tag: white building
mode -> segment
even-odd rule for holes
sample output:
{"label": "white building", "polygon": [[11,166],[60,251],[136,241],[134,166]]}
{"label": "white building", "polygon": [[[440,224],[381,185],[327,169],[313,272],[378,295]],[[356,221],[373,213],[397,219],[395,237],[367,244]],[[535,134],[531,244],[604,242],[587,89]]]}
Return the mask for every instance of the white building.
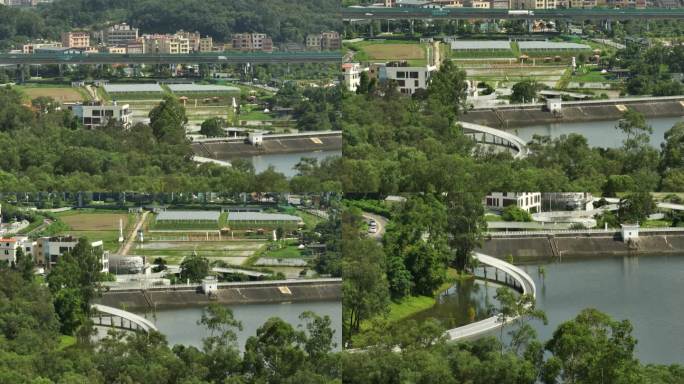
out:
{"label": "white building", "polygon": [[501,210],[510,205],[514,205],[530,213],[540,212],[541,210],[542,198],[541,193],[537,192],[492,192],[485,197],[485,204],[486,208],[494,210]]}
{"label": "white building", "polygon": [[621,235],[624,243],[627,243],[631,241],[638,241],[639,235],[639,224],[621,224]]}
{"label": "white building", "polygon": [[434,66],[416,67],[412,67],[401,63],[387,63],[386,65],[379,67],[379,79],[382,81],[396,80],[399,91],[404,94],[412,94],[419,89],[426,89],[432,72],[436,69]]}
{"label": "white building", "polygon": [[[57,236],[55,237],[42,237],[38,239],[35,247],[34,256],[37,263],[38,264],[49,269],[56,265],[59,259],[63,254],[72,250],[78,244],[78,238],[70,236]],[[102,253],[101,261],[102,267],[102,272],[109,272],[109,262],[108,251],[104,251],[103,246],[103,241],[99,241],[91,242],[91,246],[98,251]]]}
{"label": "white building", "polygon": [[346,63],[342,65],[343,79],[344,84],[347,89],[352,92],[356,92],[357,89],[360,84],[360,77],[363,70],[359,63]]}
{"label": "white building", "polygon": [[128,104],[119,105],[115,102],[110,105],[99,102],[88,102],[90,103],[68,105],[68,109],[72,111],[75,116],[78,117],[85,127],[90,128],[105,126],[108,122],[113,120],[121,123],[124,129],[129,129],[132,125],[132,112]]}
{"label": "white building", "polygon": [[0,238],[0,262],[6,262],[9,264],[16,262],[16,251],[18,247],[17,239],[13,238]]}
{"label": "white building", "polygon": [[134,28],[129,25],[125,23],[113,25],[107,28],[102,31],[102,39],[105,44],[110,45],[124,45],[138,41],[139,36],[139,32],[138,28]]}

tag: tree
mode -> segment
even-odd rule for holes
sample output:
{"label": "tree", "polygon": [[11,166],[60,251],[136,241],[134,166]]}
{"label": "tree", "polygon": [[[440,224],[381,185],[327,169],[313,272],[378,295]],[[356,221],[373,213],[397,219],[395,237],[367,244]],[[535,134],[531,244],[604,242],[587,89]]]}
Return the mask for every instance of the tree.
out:
{"label": "tree", "polygon": [[209,262],[207,258],[195,254],[188,257],[184,258],[180,265],[181,271],[180,277],[184,280],[189,280],[195,283],[201,282],[209,273]]}
{"label": "tree", "polygon": [[473,250],[481,244],[483,233],[486,228],[486,222],[484,219],[484,208],[482,204],[482,200],[483,196],[479,193],[471,193],[453,192],[447,194],[446,199],[447,214],[448,220],[447,228],[450,235],[449,241],[450,247],[455,251],[455,268],[460,272],[464,271],[471,261]]}
{"label": "tree", "polygon": [[532,217],[528,212],[521,208],[515,205],[510,205],[505,208],[503,212],[502,217],[504,221],[527,222],[532,221]]}
{"label": "tree", "polygon": [[188,120],[186,116],[185,108],[181,104],[178,99],[170,95],[165,95],[161,103],[152,109],[149,113],[150,123],[155,137],[161,142],[175,144],[183,142],[185,138],[185,126]]}
{"label": "tree", "polygon": [[226,125],[225,119],[219,117],[216,117],[205,120],[201,125],[200,133],[208,137],[216,137],[225,136],[223,129]]}
{"label": "tree", "polygon": [[[549,370],[557,372],[563,382],[574,383],[631,383],[642,382],[639,378],[639,362],[632,356],[637,342],[631,335],[632,327],[628,320],[614,321],[608,316],[594,309],[585,309],[574,319],[561,324],[554,333],[552,339],[547,342],[546,349],[552,353],[555,359],[552,364],[557,365],[557,369]],[[552,381],[547,382],[556,382],[555,376]]]}
{"label": "tree", "polygon": [[652,212],[656,209],[656,205],[650,192],[635,192],[630,194],[629,194],[620,200],[618,212],[618,216],[620,223],[632,223],[632,224],[645,221]]}
{"label": "tree", "polygon": [[32,255],[28,254],[29,255],[25,254],[22,248],[18,247],[16,251],[16,264],[15,268],[22,276],[26,281],[32,281],[34,277],[34,269],[35,263],[34,263]]}
{"label": "tree", "polygon": [[467,92],[466,74],[464,70],[458,68],[454,62],[448,59],[443,61],[438,71],[432,74],[431,80],[428,86],[428,92],[429,98],[434,104],[441,105],[449,118],[450,123],[453,123],[456,117],[460,115],[461,110],[466,100]]}
{"label": "tree", "polygon": [[529,103],[536,98],[539,85],[535,81],[529,80],[525,80],[512,85],[512,93],[510,99],[511,103]]}
{"label": "tree", "polygon": [[342,254],[342,271],[343,283],[342,287],[343,297],[343,337],[348,343],[352,335],[359,332],[361,321],[386,312],[389,302],[387,279],[385,273],[385,257],[379,244],[375,240],[367,238],[361,236],[360,224],[362,220],[358,212],[347,211],[343,212]]}
{"label": "tree", "polygon": [[62,325],[62,332],[66,334],[72,334],[87,321],[90,313],[90,302],[100,290],[100,283],[103,279],[102,272],[102,247],[93,248],[87,238],[80,238],[72,250],[68,251],[61,256],[47,277],[49,289],[55,296],[55,308],[60,318]]}
{"label": "tree", "polygon": [[503,344],[503,330],[505,325],[512,322],[513,326],[509,332],[511,339],[509,346],[516,355],[531,342],[536,339],[536,331],[530,326],[529,321],[533,319],[541,320],[545,324],[548,322],[545,314],[542,310],[536,309],[536,298],[530,294],[515,295],[508,287],[501,287],[496,290],[496,298],[500,305],[498,316],[498,320],[501,324],[501,341]]}
{"label": "tree", "polygon": [[680,169],[684,168],[684,123],[680,122],[676,124],[664,134],[664,141],[661,145],[661,155],[659,167],[660,172],[664,174],[666,172],[671,169]]}

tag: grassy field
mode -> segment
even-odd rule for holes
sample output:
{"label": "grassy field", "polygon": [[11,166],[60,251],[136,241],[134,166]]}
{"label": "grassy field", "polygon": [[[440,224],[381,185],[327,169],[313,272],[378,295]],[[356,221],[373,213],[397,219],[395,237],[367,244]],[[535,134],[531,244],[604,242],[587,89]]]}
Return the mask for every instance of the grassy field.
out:
{"label": "grassy field", "polygon": [[526,50],[521,53],[528,56],[528,57],[541,58],[549,57],[554,58],[555,56],[559,56],[562,58],[569,58],[573,56],[576,56],[583,52],[588,55],[591,53],[591,50]]}
{"label": "grassy field", "polygon": [[124,229],[126,228],[129,222],[130,218],[128,213],[82,213],[79,211],[66,211],[66,212],[58,214],[59,219],[68,225],[71,229],[79,231],[92,231],[113,230],[118,231],[119,227],[119,220],[123,220]]}
{"label": "grassy field", "polygon": [[77,88],[61,86],[56,86],[38,85],[28,84],[30,85],[15,86],[25,97],[28,100],[34,99],[42,96],[51,97],[60,102],[74,102],[88,100],[89,98],[86,91],[81,88]]}
{"label": "grassy field", "polygon": [[381,61],[404,60],[408,61],[412,65],[425,65],[427,61],[427,56],[426,47],[414,41],[383,40],[385,41],[367,41],[346,45],[356,52],[355,59],[359,61],[367,61],[376,60]]}

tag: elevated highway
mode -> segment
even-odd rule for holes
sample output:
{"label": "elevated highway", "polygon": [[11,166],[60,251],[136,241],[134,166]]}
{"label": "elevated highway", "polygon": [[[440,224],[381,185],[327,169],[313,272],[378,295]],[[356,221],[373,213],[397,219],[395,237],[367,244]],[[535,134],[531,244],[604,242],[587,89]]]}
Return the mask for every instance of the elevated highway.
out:
{"label": "elevated highway", "polygon": [[665,8],[625,9],[593,8],[589,9],[546,9],[534,10],[527,13],[509,13],[507,9],[448,8],[410,8],[396,7],[392,8],[376,7],[347,7],[342,9],[342,16],[345,21],[365,20],[425,19],[447,19],[458,20],[481,19],[511,19],[528,20],[541,19],[564,20],[632,20],[665,19],[684,19],[684,8],[663,9]]}
{"label": "elevated highway", "polygon": [[341,52],[311,52],[304,52],[220,52],[189,54],[117,54],[95,53],[62,53],[10,54],[6,53],[0,54],[0,65],[33,65],[56,64],[177,64],[270,64],[293,63],[341,63],[342,57]]}

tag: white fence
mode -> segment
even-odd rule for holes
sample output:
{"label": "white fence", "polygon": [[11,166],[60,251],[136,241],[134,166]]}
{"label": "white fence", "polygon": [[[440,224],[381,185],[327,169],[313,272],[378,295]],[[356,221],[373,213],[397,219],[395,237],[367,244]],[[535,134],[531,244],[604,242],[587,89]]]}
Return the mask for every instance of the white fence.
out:
{"label": "white fence", "polygon": [[[499,232],[489,232],[485,234],[485,236],[494,237],[521,237],[547,235],[572,234],[580,235],[599,234],[615,234],[620,232],[620,229],[579,229],[575,230],[571,229],[565,230],[556,230],[546,231],[542,230],[536,231],[521,231]],[[684,233],[684,227],[664,227],[660,228],[639,228],[639,233],[652,233],[675,232],[680,232]]]}

